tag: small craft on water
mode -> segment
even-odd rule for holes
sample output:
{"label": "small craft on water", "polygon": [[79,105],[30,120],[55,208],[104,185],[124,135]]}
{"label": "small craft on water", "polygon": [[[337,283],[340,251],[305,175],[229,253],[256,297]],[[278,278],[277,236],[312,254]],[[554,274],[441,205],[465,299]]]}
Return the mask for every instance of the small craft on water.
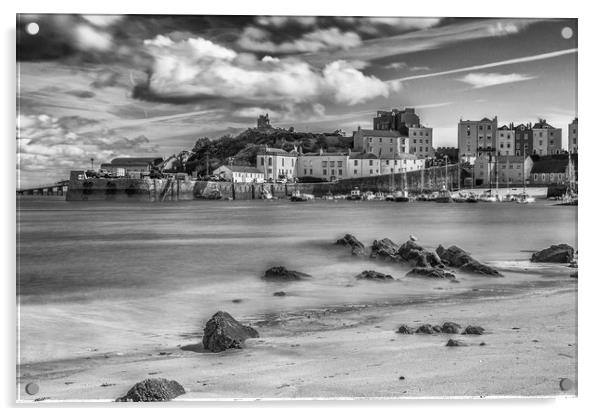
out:
{"label": "small craft on water", "polygon": [[378,192],[376,193],[375,194],[375,198],[373,199],[380,201],[381,201],[385,200],[385,196],[382,192]]}
{"label": "small craft on water", "polygon": [[301,193],[301,192],[297,190],[295,191],[294,191],[290,198],[291,203],[292,202],[305,202],[310,200],[314,200],[314,195],[310,194]]}
{"label": "small craft on water", "polygon": [[515,201],[520,204],[524,204],[533,203],[535,202],[535,198],[534,197],[529,195],[524,191],[522,193],[516,196]]}
{"label": "small craft on water", "polygon": [[484,192],[479,196],[479,200],[482,202],[500,202],[499,198],[497,194],[493,194],[491,190],[489,190]]}
{"label": "small craft on water", "polygon": [[368,191],[362,195],[362,199],[368,201],[374,200],[375,198],[374,192]]}
{"label": "small craft on water", "polygon": [[432,200],[439,203],[449,203],[454,202],[452,196],[451,192],[447,190],[445,186],[444,186],[442,190],[437,193],[431,200]]}
{"label": "small craft on water", "polygon": [[406,190],[402,191],[396,191],[394,194],[394,198],[395,202],[408,202],[411,200]]}
{"label": "small craft on water", "polygon": [[361,200],[361,193],[359,189],[360,188],[354,187],[351,192],[347,197],[347,200]]}

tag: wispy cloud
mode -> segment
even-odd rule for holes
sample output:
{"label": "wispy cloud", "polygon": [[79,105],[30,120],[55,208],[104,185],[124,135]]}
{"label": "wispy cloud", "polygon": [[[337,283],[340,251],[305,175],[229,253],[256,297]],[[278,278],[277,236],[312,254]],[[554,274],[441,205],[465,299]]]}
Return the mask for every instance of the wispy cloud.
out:
{"label": "wispy cloud", "polygon": [[536,78],[537,77],[515,73],[508,74],[492,73],[470,73],[457,80],[472,85],[475,89],[488,87],[498,85],[519,82]]}
{"label": "wispy cloud", "polygon": [[497,67],[502,66],[548,59],[578,52],[578,48],[573,48],[547,53],[541,54],[501,61],[493,62],[485,64],[438,72],[411,76],[396,79],[391,81],[406,81],[418,79],[434,77],[452,74],[472,71]]}

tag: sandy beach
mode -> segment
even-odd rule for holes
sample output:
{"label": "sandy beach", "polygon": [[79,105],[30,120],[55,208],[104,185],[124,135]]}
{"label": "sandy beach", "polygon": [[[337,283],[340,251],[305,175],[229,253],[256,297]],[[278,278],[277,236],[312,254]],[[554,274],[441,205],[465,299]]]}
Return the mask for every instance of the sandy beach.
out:
{"label": "sandy beach", "polygon": [[[426,301],[407,305],[361,306],[337,309],[324,309],[271,317],[254,323],[262,338],[247,340],[245,348],[216,354],[203,351],[198,344],[203,334],[191,335],[179,347],[135,352],[116,356],[92,354],[84,359],[40,363],[22,366],[18,389],[21,402],[42,398],[46,401],[71,399],[111,401],[124,394],[136,382],[149,377],[163,377],[179,381],[187,391],[177,401],[234,398],[367,398],[382,397],[393,398],[435,396],[525,396],[576,395],[576,388],[562,392],[558,383],[563,376],[576,381],[577,340],[576,299],[576,281],[564,281],[565,284],[508,290],[502,295],[493,289],[473,291],[432,302]],[[483,326],[487,332],[483,335],[403,335],[395,332],[401,323],[416,326],[422,323],[440,324],[446,321]],[[36,379],[41,389],[37,395],[29,396],[24,392],[24,383]],[[445,347],[449,338],[465,341],[467,346]]]}

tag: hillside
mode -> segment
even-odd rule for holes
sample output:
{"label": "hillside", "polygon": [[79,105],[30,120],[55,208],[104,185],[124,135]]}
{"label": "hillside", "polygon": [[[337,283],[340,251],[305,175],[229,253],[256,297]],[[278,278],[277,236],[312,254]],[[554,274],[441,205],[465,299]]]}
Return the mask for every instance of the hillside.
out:
{"label": "hillside", "polygon": [[189,159],[185,167],[188,172],[198,171],[203,173],[210,172],[224,164],[228,164],[230,157],[234,165],[242,165],[255,166],[258,149],[263,145],[281,148],[290,152],[296,145],[305,153],[318,152],[321,148],[325,151],[344,151],[352,146],[352,139],[331,133],[310,133],[281,129],[264,129],[250,128],[236,136],[226,135],[213,140],[206,137],[198,139],[192,149],[193,154]]}

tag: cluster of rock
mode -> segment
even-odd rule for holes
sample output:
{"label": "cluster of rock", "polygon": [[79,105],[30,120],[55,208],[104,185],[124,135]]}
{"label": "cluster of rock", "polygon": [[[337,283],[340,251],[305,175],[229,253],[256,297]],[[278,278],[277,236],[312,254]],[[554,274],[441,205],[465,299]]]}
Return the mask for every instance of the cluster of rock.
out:
{"label": "cluster of rock", "polygon": [[500,272],[493,268],[483,264],[471,257],[469,253],[456,246],[452,246],[447,249],[440,245],[436,251],[427,250],[412,239],[401,245],[397,244],[388,238],[374,241],[369,251],[357,238],[350,234],[346,234],[343,238],[337,240],[335,244],[350,248],[353,256],[364,257],[389,262],[401,262],[409,264],[413,269],[406,275],[411,276],[456,280],[452,272],[447,271],[445,267],[453,267],[465,272],[493,276],[501,276]]}
{"label": "cluster of rock", "polygon": [[284,282],[305,280],[307,278],[312,276],[308,274],[292,270],[289,270],[282,266],[275,266],[265,271],[263,278],[264,280],[273,281]]}
{"label": "cluster of rock", "polygon": [[[441,325],[424,324],[415,329],[405,324],[403,324],[398,328],[397,333],[404,334],[435,334],[439,333],[454,334],[459,334],[462,328],[459,324],[452,322],[446,322]],[[481,335],[484,333],[484,329],[479,326],[468,325],[461,334],[464,335]]]}
{"label": "cluster of rock", "polygon": [[446,266],[457,268],[462,271],[472,273],[493,276],[501,276],[501,273],[492,267],[483,264],[476,260],[466,251],[454,245],[453,245],[446,249],[440,244],[436,250],[436,252],[442,261]]}
{"label": "cluster of rock", "polygon": [[137,383],[122,397],[118,398],[116,402],[146,402],[169,401],[185,393],[184,389],[176,380],[168,380],[164,378],[150,378]]}
{"label": "cluster of rock", "polygon": [[243,325],[232,317],[228,312],[218,311],[206,324],[202,341],[204,349],[214,352],[219,352],[232,348],[241,349],[245,340],[249,338],[259,338],[258,332],[252,327]]}
{"label": "cluster of rock", "polygon": [[575,252],[574,248],[569,245],[565,244],[561,244],[557,245],[553,245],[543,250],[534,253],[531,258],[531,262],[559,263],[569,263],[573,262],[575,256]]}
{"label": "cluster of rock", "polygon": [[370,280],[375,281],[391,281],[395,279],[390,275],[371,270],[367,270],[369,271],[364,271],[355,277],[358,279]]}

